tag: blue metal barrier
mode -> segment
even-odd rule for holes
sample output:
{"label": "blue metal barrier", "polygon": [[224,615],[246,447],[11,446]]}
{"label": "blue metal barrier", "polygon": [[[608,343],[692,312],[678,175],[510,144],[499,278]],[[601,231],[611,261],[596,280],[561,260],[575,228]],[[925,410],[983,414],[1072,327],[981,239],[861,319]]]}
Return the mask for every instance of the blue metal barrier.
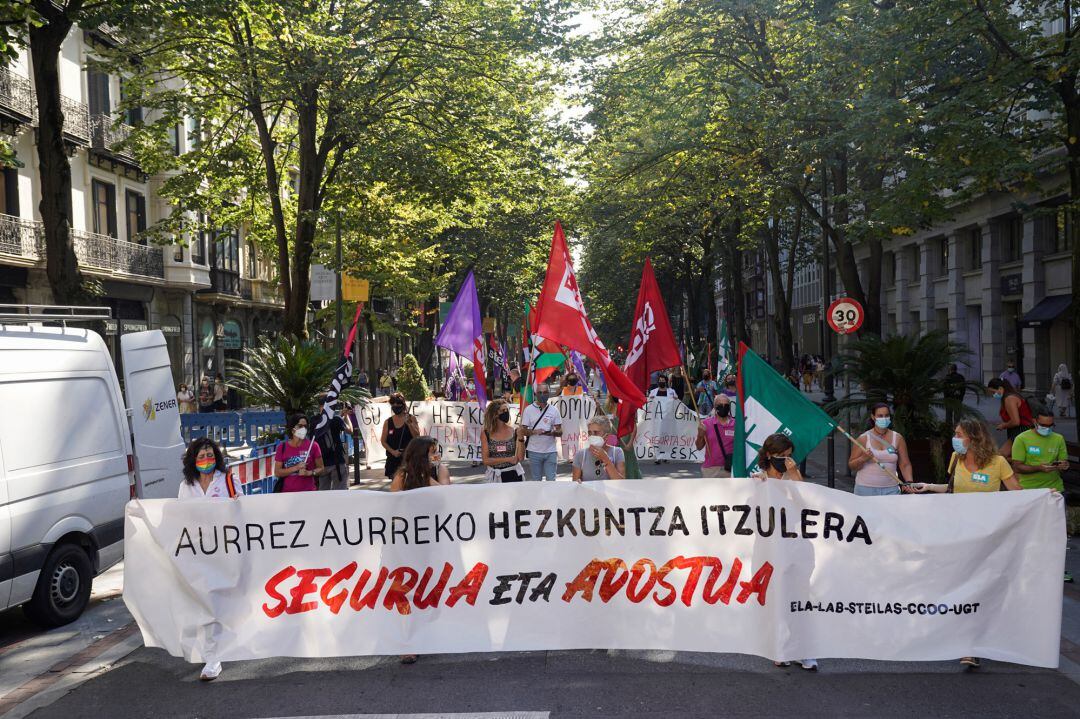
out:
{"label": "blue metal barrier", "polygon": [[273,439],[268,445],[265,441],[268,433],[283,433],[285,420],[284,413],[280,411],[247,411],[243,412],[225,412],[181,414],[181,434],[186,444],[199,437],[210,437],[222,447],[252,446],[251,458],[272,452],[279,439]]}

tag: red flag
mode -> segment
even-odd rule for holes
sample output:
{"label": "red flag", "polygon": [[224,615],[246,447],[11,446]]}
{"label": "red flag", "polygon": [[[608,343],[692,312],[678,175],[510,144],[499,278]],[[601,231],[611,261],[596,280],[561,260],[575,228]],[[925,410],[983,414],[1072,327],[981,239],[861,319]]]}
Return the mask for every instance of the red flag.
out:
{"label": "red flag", "polygon": [[[634,318],[629,350],[624,365],[624,372],[642,393],[648,388],[650,374],[654,371],[681,365],[681,361],[678,348],[652,267],[651,260],[647,258],[643,271]],[[633,427],[636,422],[636,412],[630,411],[621,403],[619,409],[619,426]]]}
{"label": "red flag", "polygon": [[474,339],[473,352],[473,360],[474,382],[476,397],[481,409],[486,408],[487,398],[487,394],[486,389],[487,385],[485,363],[486,353],[482,337],[481,335]]}
{"label": "red flag", "polygon": [[[619,400],[620,408],[628,406],[635,410],[644,405],[645,398],[642,392],[612,360],[609,353],[591,325],[582,301],[561,225],[556,223],[543,289],[538,302],[532,331],[553,342],[575,350],[595,361],[605,375],[611,395]],[[620,436],[627,434],[632,430],[620,422],[619,431]]]}

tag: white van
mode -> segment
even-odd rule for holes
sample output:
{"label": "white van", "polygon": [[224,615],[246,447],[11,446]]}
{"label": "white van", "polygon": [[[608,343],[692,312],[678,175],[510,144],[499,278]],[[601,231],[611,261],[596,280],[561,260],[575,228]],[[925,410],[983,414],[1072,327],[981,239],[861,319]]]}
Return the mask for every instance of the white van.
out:
{"label": "white van", "polygon": [[88,603],[93,577],[122,558],[125,503],[135,494],[134,463],[126,409],[111,357],[100,335],[84,328],[0,323],[0,610],[22,604],[27,615],[41,625],[56,626],[76,620]]}

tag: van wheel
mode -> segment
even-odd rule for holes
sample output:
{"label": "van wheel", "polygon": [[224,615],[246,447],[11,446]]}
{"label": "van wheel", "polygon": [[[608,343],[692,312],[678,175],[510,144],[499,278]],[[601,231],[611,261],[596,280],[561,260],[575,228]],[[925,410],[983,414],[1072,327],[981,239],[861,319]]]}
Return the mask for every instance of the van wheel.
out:
{"label": "van wheel", "polygon": [[90,559],[82,548],[73,544],[63,544],[52,551],[41,571],[31,600],[24,605],[24,612],[30,620],[44,627],[54,627],[67,624],[77,619],[85,609],[90,597],[92,581],[92,569]]}

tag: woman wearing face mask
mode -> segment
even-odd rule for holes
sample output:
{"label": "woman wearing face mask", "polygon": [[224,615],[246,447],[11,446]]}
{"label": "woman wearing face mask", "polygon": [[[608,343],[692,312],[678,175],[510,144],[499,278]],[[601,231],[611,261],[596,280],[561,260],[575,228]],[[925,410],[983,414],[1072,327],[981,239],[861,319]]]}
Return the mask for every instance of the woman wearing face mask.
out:
{"label": "woman wearing face mask", "polygon": [[524,480],[524,470],[521,463],[525,453],[526,437],[509,424],[510,416],[509,405],[501,398],[489,402],[485,410],[481,441],[482,461],[486,469],[486,481],[499,483],[518,482]]}
{"label": "woman wearing face mask", "polygon": [[[231,476],[227,471],[224,457],[220,449],[212,439],[204,437],[193,440],[187,448],[182,460],[182,471],[183,479],[178,490],[178,499],[217,499],[236,498],[239,494]],[[220,623],[212,622],[205,628],[207,641],[204,651],[206,662],[200,676],[201,681],[212,681],[220,675],[223,666],[215,656],[216,639],[220,632]]]}
{"label": "woman wearing face mask", "polygon": [[724,385],[721,391],[724,395],[728,396],[731,401],[733,402],[737,401],[736,379],[734,375],[729,374],[724,379]]}
{"label": "woman wearing face mask", "polygon": [[[433,437],[419,436],[409,443],[402,458],[400,467],[393,476],[390,491],[397,492],[432,487],[451,485],[449,470],[441,461],[441,453],[438,442]],[[401,664],[414,664],[419,656],[413,654],[401,656]]]}
{"label": "woman wearing face mask", "polygon": [[[757,462],[759,469],[751,474],[752,478],[762,481],[784,480],[797,481],[803,481],[798,465],[792,457],[794,446],[789,437],[781,433],[777,433],[768,436],[764,441],[758,452]],[[817,659],[810,658],[800,660],[801,667],[809,671],[816,671],[818,667]],[[791,661],[774,661],[775,667],[784,668],[790,666]]]}
{"label": "woman wearing face mask", "polygon": [[895,476],[910,481],[912,470],[904,438],[891,428],[891,410],[886,403],[876,403],[871,408],[872,427],[858,438],[858,446],[852,445],[847,466],[856,473],[854,493],[859,496],[879,496],[901,494],[901,488]]}
{"label": "woman wearing face mask", "polygon": [[392,414],[384,423],[379,441],[386,451],[386,459],[384,467],[384,476],[392,480],[401,464],[403,455],[411,440],[421,435],[417,419],[407,409],[407,402],[401,393],[395,392],[390,394],[389,403]]}
{"label": "woman wearing face mask", "polygon": [[572,372],[567,374],[564,378],[561,394],[564,396],[574,396],[581,395],[585,392],[581,384],[580,379],[576,373]]}
{"label": "woman wearing face mask", "polygon": [[308,420],[303,414],[292,415],[286,425],[286,433],[289,439],[277,446],[274,456],[274,475],[281,480],[281,492],[313,491],[317,489],[317,477],[325,472],[320,448],[314,440],[308,437]]}
{"label": "woman wearing face mask", "polygon": [[[964,418],[957,424],[952,442],[954,452],[949,463],[948,482],[944,484],[917,483],[911,486],[914,492],[921,493],[931,492],[943,493],[997,492],[1003,484],[1008,490],[1020,490],[1021,486],[1008,460],[997,452],[988,426],[983,420],[975,418]],[[966,667],[978,668],[981,662],[975,657],[964,657],[959,662]]]}
{"label": "woman wearing face mask", "polygon": [[624,479],[626,475],[625,455],[622,448],[617,446],[609,446],[606,442],[606,438],[610,432],[610,426],[606,419],[596,416],[587,424],[588,436],[587,445],[574,454],[572,479],[577,482],[587,481]]}
{"label": "woman wearing face mask", "polygon": [[180,413],[192,413],[195,411],[194,394],[188,387],[186,383],[182,383],[179,387],[176,398],[178,403],[178,408]]}
{"label": "woman wearing face mask", "polygon": [[702,379],[696,386],[696,399],[698,408],[709,408],[714,406],[714,401],[719,393],[720,389],[718,384],[712,378],[711,370],[705,369],[702,372]]}
{"label": "woman wearing face mask", "polygon": [[695,445],[698,450],[705,449],[705,457],[701,470],[703,477],[717,477],[724,478],[731,477],[732,459],[734,451],[735,429],[735,422],[731,414],[731,400],[725,395],[717,395],[713,403],[713,414],[705,418],[699,426]]}
{"label": "woman wearing face mask", "polygon": [[996,399],[1000,400],[999,415],[1002,421],[995,428],[1006,431],[1007,439],[1000,449],[1002,455],[1011,456],[1012,440],[1021,433],[1034,427],[1035,422],[1029,405],[1026,399],[1008,380],[996,378],[990,380],[987,384],[987,391]]}

